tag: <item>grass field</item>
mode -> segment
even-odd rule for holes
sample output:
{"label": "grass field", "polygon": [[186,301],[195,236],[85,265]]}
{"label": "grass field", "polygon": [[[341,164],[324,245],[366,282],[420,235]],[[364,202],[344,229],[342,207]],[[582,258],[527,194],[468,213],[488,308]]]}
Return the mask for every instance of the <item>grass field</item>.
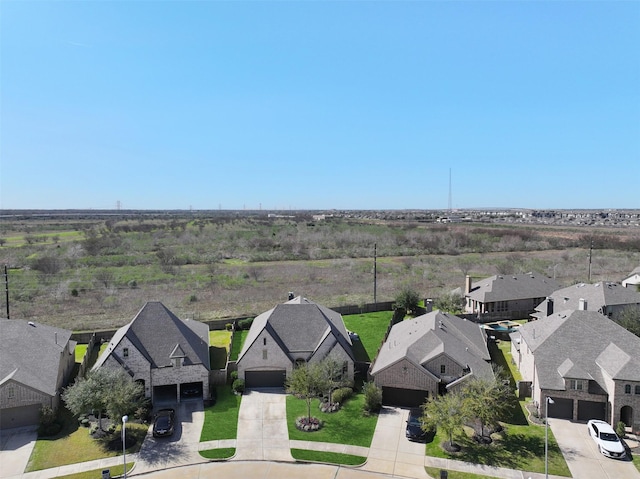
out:
{"label": "grass field", "polygon": [[223,369],[226,365],[227,358],[230,347],[231,337],[231,331],[221,330],[213,330],[209,332],[209,339],[210,363],[212,369]]}
{"label": "grass field", "polygon": [[367,459],[366,457],[340,453],[338,453],[298,449],[292,448],[291,451],[292,456],[297,460],[319,463],[333,464],[355,466],[361,465],[365,463]]}
{"label": "grass field", "polygon": [[200,442],[225,439],[235,439],[237,436],[237,429],[238,415],[242,396],[237,396],[233,394],[229,386],[217,387],[217,400],[215,405],[205,408],[205,418],[203,427],[200,438]]}
{"label": "grass field", "polygon": [[[447,478],[450,479],[499,479],[495,477],[463,472],[453,471],[447,470]],[[430,476],[435,479],[439,479],[441,477],[440,474],[441,469],[439,468],[425,467],[426,472]]]}
{"label": "grass field", "polygon": [[[102,471],[106,470],[102,468],[68,475],[59,476],[55,479],[94,479],[102,477]],[[119,465],[115,466],[108,467],[111,477],[116,478],[114,477],[122,476],[124,471],[124,465]],[[127,464],[127,473],[130,471],[134,464],[132,461]]]}
{"label": "grass field", "polygon": [[247,330],[236,330],[234,333],[231,349],[230,360],[233,361],[237,360],[239,355],[241,351],[249,331]]}

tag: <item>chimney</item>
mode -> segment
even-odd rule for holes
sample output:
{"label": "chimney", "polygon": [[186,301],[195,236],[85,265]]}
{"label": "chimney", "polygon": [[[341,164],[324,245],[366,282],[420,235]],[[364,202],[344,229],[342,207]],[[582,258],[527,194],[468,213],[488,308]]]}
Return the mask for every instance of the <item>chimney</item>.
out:
{"label": "chimney", "polygon": [[547,307],[546,316],[550,316],[553,314],[554,310],[554,302],[553,298],[549,297],[547,299]]}
{"label": "chimney", "polygon": [[288,292],[288,300],[293,300],[295,296],[294,297],[294,292],[290,292],[292,291]]}
{"label": "chimney", "polygon": [[429,298],[424,300],[426,313],[429,313],[433,311],[433,300]]}
{"label": "chimney", "polygon": [[468,275],[466,275],[465,282],[465,295],[470,293],[472,285],[472,281],[470,276]]}
{"label": "chimney", "polygon": [[579,301],[579,305],[578,309],[582,311],[586,311],[587,309],[587,302],[584,298],[580,298]]}

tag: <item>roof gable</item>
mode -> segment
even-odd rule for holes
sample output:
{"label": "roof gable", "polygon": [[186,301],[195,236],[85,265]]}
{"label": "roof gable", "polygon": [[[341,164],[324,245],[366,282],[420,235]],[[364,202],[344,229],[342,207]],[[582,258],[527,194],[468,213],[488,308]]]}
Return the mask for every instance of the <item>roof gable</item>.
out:
{"label": "roof gable", "polygon": [[556,281],[538,273],[532,272],[531,273],[508,275],[496,275],[473,283],[470,291],[466,296],[483,303],[499,301],[505,301],[534,298],[544,298],[560,287]]}

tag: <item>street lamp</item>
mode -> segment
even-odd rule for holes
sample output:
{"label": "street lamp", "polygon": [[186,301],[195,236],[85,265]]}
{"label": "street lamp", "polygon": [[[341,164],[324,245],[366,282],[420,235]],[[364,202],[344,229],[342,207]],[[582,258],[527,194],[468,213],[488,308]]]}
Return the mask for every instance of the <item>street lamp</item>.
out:
{"label": "street lamp", "polygon": [[549,404],[555,404],[552,398],[546,395],[545,402],[545,479],[548,479],[548,408]]}
{"label": "street lamp", "polygon": [[128,421],[128,417],[129,416],[126,415],[122,416],[122,435],[123,453],[124,473],[123,477],[126,479],[126,438],[126,422]]}

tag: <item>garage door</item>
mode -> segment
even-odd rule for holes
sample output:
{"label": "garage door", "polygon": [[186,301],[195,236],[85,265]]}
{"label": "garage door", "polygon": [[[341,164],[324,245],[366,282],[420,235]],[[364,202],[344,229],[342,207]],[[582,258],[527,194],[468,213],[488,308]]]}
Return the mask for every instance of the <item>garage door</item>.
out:
{"label": "garage door", "polygon": [[0,429],[6,429],[37,425],[39,424],[39,413],[41,404],[35,404],[26,406],[2,409],[0,413]]}
{"label": "garage door", "polygon": [[383,405],[406,407],[416,407],[424,404],[428,397],[428,391],[387,387],[383,387]]}
{"label": "garage door", "polygon": [[153,389],[153,396],[152,400],[155,405],[163,403],[177,403],[177,385],[172,385],[155,386]]}
{"label": "garage door", "polygon": [[281,388],[285,386],[286,370],[271,370],[269,371],[245,371],[245,386],[248,388],[257,388],[274,387]]}
{"label": "garage door", "polygon": [[[573,400],[564,398],[553,398],[554,403],[549,403],[548,409],[548,413],[549,417],[555,418],[566,419],[573,419]],[[542,406],[544,407],[544,403]]]}
{"label": "garage door", "polygon": [[578,420],[587,421],[593,419],[605,420],[605,413],[606,403],[600,402],[589,401],[579,400],[578,403]]}

